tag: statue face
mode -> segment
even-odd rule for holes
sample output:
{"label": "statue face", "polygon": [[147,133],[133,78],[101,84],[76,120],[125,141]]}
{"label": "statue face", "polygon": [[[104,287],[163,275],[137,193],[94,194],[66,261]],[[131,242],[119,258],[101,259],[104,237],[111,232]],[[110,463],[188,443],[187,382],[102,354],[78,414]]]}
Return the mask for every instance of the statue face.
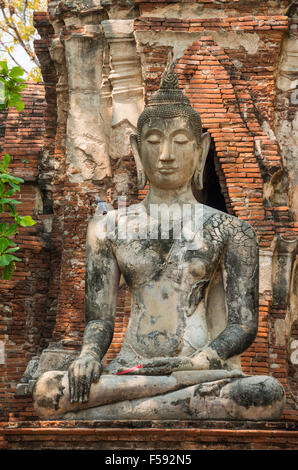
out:
{"label": "statue face", "polygon": [[198,145],[192,129],[186,117],[164,118],[155,117],[150,119],[151,120],[143,125],[141,136],[141,141],[139,150],[143,168],[150,182],[150,184],[162,189],[177,189],[189,184],[194,174],[199,162],[202,152],[201,146]]}

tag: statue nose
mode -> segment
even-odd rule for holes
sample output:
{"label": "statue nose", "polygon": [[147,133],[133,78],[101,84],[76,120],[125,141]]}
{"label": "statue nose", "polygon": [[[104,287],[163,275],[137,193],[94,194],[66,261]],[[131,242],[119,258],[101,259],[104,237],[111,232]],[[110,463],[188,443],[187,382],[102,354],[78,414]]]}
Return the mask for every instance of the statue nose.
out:
{"label": "statue nose", "polygon": [[171,151],[171,147],[169,142],[165,141],[163,147],[162,146],[162,151],[160,155],[160,161],[172,161],[175,159]]}

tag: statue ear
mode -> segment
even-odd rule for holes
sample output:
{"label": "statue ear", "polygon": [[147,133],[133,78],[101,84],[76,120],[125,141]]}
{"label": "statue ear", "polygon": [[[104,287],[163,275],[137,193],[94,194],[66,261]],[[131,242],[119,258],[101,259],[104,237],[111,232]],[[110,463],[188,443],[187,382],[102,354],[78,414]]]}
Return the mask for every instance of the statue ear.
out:
{"label": "statue ear", "polygon": [[197,189],[202,190],[203,188],[203,174],[206,161],[211,141],[211,139],[210,134],[207,132],[201,135],[200,153],[201,153],[199,158],[197,167],[195,171],[193,179]]}
{"label": "statue ear", "polygon": [[138,189],[142,189],[144,188],[147,181],[147,177],[144,171],[143,165],[140,156],[137,135],[131,133],[130,138],[130,142],[132,149],[133,154],[136,165],[137,175],[137,181]]}

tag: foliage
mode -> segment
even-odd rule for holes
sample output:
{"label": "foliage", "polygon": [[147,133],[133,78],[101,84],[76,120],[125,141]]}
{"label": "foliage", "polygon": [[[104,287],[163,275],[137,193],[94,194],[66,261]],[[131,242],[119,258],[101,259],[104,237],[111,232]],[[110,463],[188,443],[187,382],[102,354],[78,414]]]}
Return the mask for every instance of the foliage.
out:
{"label": "foliage", "polygon": [[23,89],[27,86],[24,82],[25,81],[21,76],[25,73],[21,67],[14,67],[9,71],[6,61],[2,61],[0,64],[0,109],[4,109],[10,107],[16,107],[17,111],[22,111],[24,108],[24,104],[21,98],[21,93]]}
{"label": "foliage", "polygon": [[[36,222],[29,216],[20,216],[17,211],[17,205],[21,202],[12,198],[16,191],[20,191],[20,184],[25,182],[23,179],[13,176],[8,169],[10,161],[10,155],[6,153],[0,161],[0,216],[4,212],[13,219],[13,223],[4,222],[0,222],[0,271],[2,271],[2,279],[7,280],[11,279],[15,269],[15,262],[22,260],[13,254],[20,249],[11,238],[16,234],[19,226],[25,227],[34,225]],[[10,107],[16,107],[17,110],[23,110],[24,104],[21,99],[21,92],[26,85],[21,77],[23,70],[19,67],[15,67],[10,70],[8,68],[6,62],[0,62],[0,83],[3,93],[0,102],[0,109],[4,109]]]}
{"label": "foliage", "polygon": [[16,46],[20,46],[30,59],[36,66],[29,72],[28,77],[29,80],[38,81],[42,80],[39,66],[39,62],[34,50],[33,44],[33,40],[36,33],[33,23],[33,11],[46,11],[47,7],[47,0],[0,0],[0,51],[4,54],[4,58],[9,56],[16,65],[21,66],[17,59]]}

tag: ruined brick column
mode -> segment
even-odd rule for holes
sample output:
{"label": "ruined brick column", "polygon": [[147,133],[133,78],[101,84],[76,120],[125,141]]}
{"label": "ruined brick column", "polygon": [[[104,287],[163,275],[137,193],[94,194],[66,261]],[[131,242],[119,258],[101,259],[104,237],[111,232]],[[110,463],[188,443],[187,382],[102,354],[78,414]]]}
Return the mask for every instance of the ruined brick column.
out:
{"label": "ruined brick column", "polygon": [[100,97],[100,91],[102,83],[103,53],[104,44],[100,24],[92,25],[88,24],[80,27],[68,27],[64,32],[64,39],[69,88],[69,108],[68,112],[66,146],[67,166],[67,172],[71,182],[79,183],[90,180],[101,180],[106,176],[111,176],[110,165],[107,149],[107,142],[104,125],[103,114]]}
{"label": "ruined brick column", "polygon": [[97,14],[87,15],[78,18],[74,13],[63,18],[58,13],[52,20],[56,34],[50,49],[51,55],[56,67],[58,78],[57,91],[58,121],[61,127],[58,139],[60,145],[56,147],[56,176],[55,211],[60,233],[60,249],[61,257],[58,284],[58,294],[54,328],[49,347],[43,351],[35,376],[50,368],[66,368],[76,355],[80,346],[84,325],[84,283],[85,261],[85,241],[88,221],[95,206],[96,197],[100,195],[100,191],[106,191],[104,182],[112,176],[108,151],[108,142],[107,127],[110,114],[105,113],[108,97],[101,94],[102,85],[107,73],[103,74],[107,66],[104,60],[105,40],[102,33],[101,20],[101,10],[99,6]]}
{"label": "ruined brick column", "polygon": [[64,344],[77,343],[80,337],[81,325],[84,312],[84,285],[82,281],[82,275],[84,268],[85,236],[90,203],[88,199],[88,194],[91,190],[96,191],[95,187],[91,188],[92,182],[111,175],[103,116],[103,112],[100,101],[100,89],[102,81],[103,50],[104,46],[100,26],[87,24],[79,27],[68,26],[63,30],[69,91],[69,103],[66,136],[66,180],[64,186],[64,229],[62,266],[60,284],[59,303],[54,334],[54,339],[63,339]]}
{"label": "ruined brick column", "polygon": [[138,117],[142,111],[144,106],[144,89],[142,81],[142,77],[140,61],[136,51],[135,39],[133,35],[134,27],[134,20],[111,19],[102,22],[103,30],[109,46],[110,60],[110,68],[109,78],[112,89],[112,115],[110,141],[109,151],[112,159],[122,158],[130,153],[129,135],[136,130]]}

